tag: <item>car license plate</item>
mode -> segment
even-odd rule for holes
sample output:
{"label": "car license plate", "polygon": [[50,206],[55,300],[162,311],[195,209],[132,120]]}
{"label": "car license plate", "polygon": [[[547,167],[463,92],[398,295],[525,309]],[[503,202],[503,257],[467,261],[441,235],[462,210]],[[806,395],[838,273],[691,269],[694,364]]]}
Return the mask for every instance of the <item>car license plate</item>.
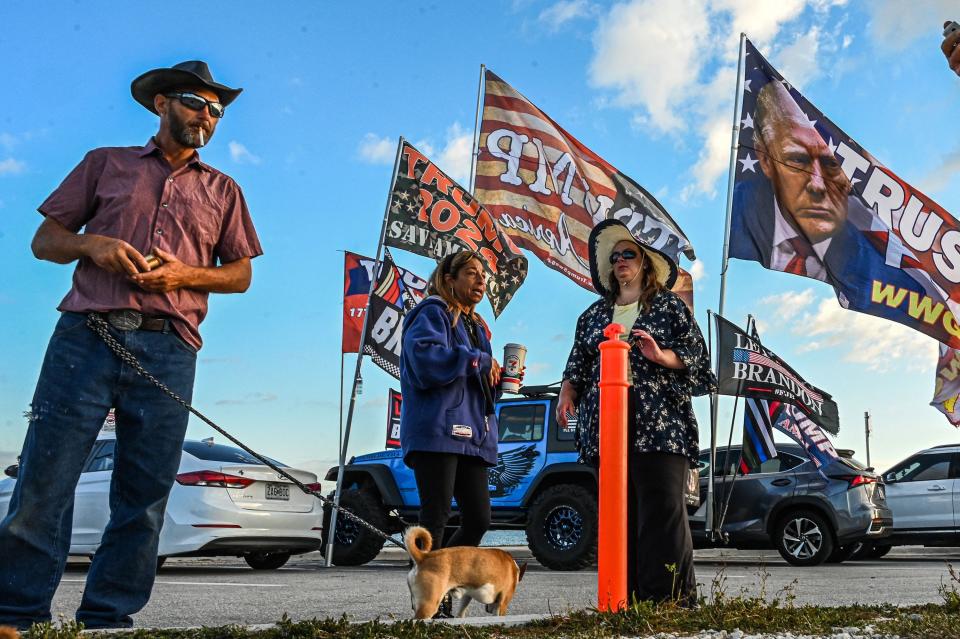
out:
{"label": "car license plate", "polygon": [[266,499],[271,500],[278,500],[289,501],[290,497],[290,490],[288,485],[276,483],[268,483],[266,486]]}

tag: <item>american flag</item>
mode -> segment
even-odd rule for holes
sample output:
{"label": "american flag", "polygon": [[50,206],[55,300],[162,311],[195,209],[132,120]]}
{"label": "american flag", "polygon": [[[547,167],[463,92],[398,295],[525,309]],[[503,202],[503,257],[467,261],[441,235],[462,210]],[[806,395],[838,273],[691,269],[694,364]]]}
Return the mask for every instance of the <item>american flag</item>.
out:
{"label": "american flag", "polygon": [[760,353],[745,349],[733,348],[733,362],[755,364],[774,369],[790,379],[798,386],[804,390],[810,398],[816,401],[823,401],[822,395],[812,390],[802,381],[797,378],[796,375],[787,369],[780,363]]}

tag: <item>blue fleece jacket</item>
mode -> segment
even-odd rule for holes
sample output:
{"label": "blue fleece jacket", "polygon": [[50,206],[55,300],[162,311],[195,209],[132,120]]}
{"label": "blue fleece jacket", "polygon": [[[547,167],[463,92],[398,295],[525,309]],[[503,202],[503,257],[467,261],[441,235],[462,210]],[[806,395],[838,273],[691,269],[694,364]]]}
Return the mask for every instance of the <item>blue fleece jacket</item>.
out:
{"label": "blue fleece jacket", "polygon": [[[404,458],[412,451],[442,452],[481,457],[488,465],[495,466],[497,459],[498,428],[495,415],[487,415],[487,404],[481,384],[486,384],[492,361],[491,346],[483,329],[477,330],[480,349],[474,348],[462,320],[454,327],[445,301],[437,296],[430,296],[421,302],[405,316],[403,324],[402,350],[400,360],[400,380],[402,397],[400,441]],[[492,398],[497,390],[490,389]]]}

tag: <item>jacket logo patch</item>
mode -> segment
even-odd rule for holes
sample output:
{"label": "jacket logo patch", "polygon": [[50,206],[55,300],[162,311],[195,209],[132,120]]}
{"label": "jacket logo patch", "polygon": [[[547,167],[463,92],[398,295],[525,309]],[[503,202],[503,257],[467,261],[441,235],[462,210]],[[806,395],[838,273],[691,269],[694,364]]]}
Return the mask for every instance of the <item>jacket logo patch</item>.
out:
{"label": "jacket logo patch", "polygon": [[455,437],[467,438],[471,438],[473,434],[473,429],[471,426],[467,425],[454,424],[452,427],[452,435]]}

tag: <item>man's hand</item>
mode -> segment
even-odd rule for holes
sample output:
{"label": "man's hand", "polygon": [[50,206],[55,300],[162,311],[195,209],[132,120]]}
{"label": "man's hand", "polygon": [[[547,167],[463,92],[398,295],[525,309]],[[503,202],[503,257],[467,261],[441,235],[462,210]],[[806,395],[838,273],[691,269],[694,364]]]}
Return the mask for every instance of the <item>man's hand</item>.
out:
{"label": "man's hand", "polygon": [[954,32],[944,39],[941,48],[947,60],[949,67],[958,75],[960,75],[960,30]]}
{"label": "man's hand", "polygon": [[159,267],[148,272],[133,274],[130,279],[146,291],[160,293],[167,292],[190,286],[193,280],[194,267],[189,266],[178,260],[174,255],[156,247],[153,252],[155,256],[161,259],[163,263]]}
{"label": "man's hand", "polygon": [[495,388],[499,384],[501,375],[501,368],[498,362],[495,358],[491,358],[491,367],[488,378],[491,386]]}
{"label": "man's hand", "polygon": [[86,246],[84,252],[96,265],[105,270],[119,274],[132,276],[151,270],[142,254],[132,246],[123,240],[97,235],[89,235],[82,238]]}

